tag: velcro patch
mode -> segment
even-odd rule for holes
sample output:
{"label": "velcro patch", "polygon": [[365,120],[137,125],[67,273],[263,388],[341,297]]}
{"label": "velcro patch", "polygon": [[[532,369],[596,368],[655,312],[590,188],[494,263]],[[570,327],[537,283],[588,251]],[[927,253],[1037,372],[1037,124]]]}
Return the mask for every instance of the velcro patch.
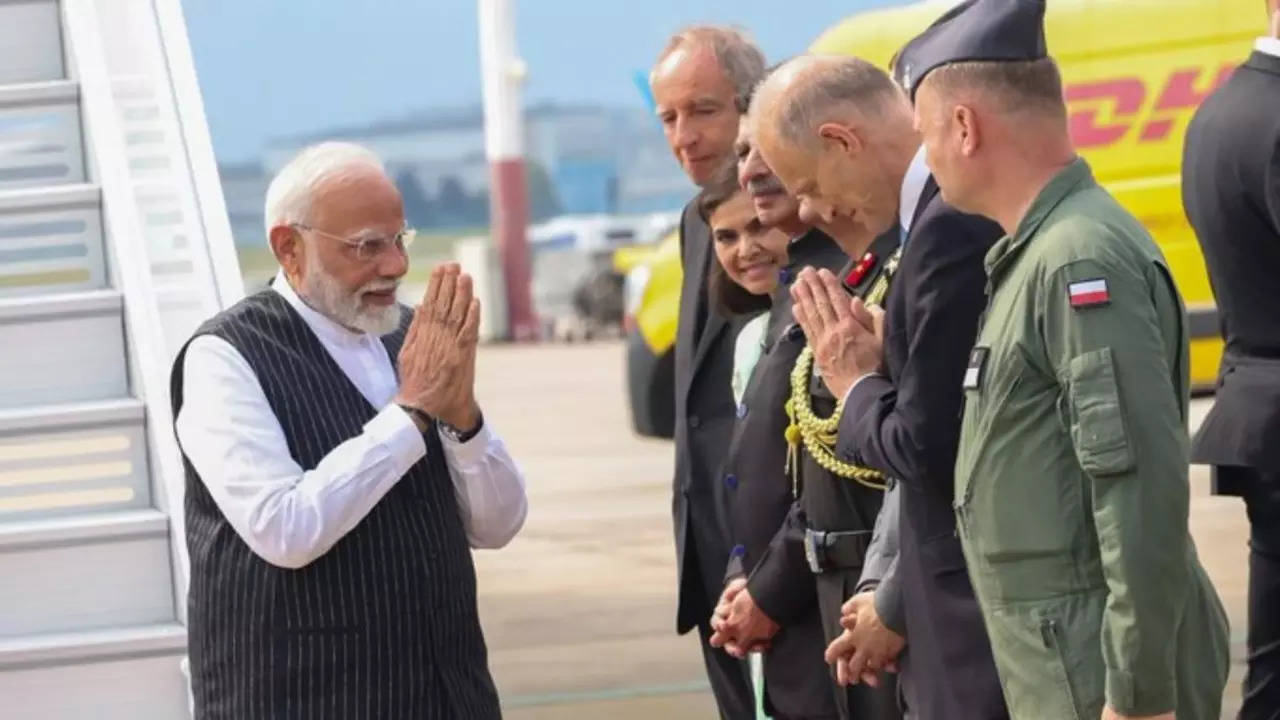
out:
{"label": "velcro patch", "polygon": [[990,349],[984,346],[977,346],[972,349],[968,365],[963,378],[962,387],[967,390],[977,389],[981,384],[983,374]]}
{"label": "velcro patch", "polygon": [[1069,283],[1068,292],[1070,304],[1073,308],[1082,308],[1109,304],[1110,300],[1108,287],[1105,278],[1098,278]]}

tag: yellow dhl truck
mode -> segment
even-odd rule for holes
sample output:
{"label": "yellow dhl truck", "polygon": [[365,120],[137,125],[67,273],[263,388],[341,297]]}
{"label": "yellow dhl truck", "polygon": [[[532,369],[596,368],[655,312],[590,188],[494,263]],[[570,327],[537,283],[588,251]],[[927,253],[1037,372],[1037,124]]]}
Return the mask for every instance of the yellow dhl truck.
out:
{"label": "yellow dhl truck", "polygon": [[[1247,57],[1252,42],[1265,28],[1264,4],[1255,0],[1055,0],[1049,3],[1046,22],[1048,47],[1062,69],[1073,140],[1100,180],[1147,227],[1161,247],[1187,305],[1191,337],[1191,381],[1199,389],[1209,388],[1214,383],[1222,350],[1217,315],[1202,255],[1183,211],[1180,192],[1180,168],[1185,129],[1197,105]],[[681,280],[678,238],[673,234],[629,270],[626,293],[628,341],[627,372],[633,426],[640,435],[670,438],[674,421],[673,356]],[[856,14],[826,31],[809,48],[814,53],[856,55],[885,67],[898,49],[952,5],[956,0],[930,0]]]}

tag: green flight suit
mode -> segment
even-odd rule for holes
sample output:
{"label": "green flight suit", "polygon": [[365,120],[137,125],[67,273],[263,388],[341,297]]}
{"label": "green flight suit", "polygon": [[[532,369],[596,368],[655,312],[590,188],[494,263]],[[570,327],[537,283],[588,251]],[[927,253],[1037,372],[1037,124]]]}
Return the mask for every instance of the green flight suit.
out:
{"label": "green flight suit", "polygon": [[1217,720],[1228,669],[1228,628],[1222,604],[1199,562],[1188,529],[1188,339],[1185,312],[1162,255],[1144,228],[1094,181],[1088,165],[1079,158],[1044,187],[1013,236],[999,240],[986,257],[989,302],[965,379],[965,408],[956,472],[956,511],[968,567],[982,609],[1011,716],[1019,720],[1098,719],[1105,701],[1121,714],[1143,716],[1176,710],[1179,720]]}

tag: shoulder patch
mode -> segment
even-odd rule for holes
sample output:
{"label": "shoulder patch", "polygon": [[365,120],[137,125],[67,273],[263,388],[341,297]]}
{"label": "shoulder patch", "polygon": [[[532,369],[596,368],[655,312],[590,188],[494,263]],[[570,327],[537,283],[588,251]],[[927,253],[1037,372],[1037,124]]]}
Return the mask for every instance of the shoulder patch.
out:
{"label": "shoulder patch", "polygon": [[1109,304],[1110,300],[1106,278],[1096,278],[1073,282],[1068,285],[1068,293],[1070,305],[1074,308],[1084,308]]}

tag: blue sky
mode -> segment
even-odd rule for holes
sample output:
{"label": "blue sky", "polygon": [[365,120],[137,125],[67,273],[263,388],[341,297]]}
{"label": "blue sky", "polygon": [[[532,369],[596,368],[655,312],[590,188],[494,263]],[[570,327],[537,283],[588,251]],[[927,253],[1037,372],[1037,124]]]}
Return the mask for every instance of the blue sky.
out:
{"label": "blue sky", "polygon": [[[267,139],[401,116],[417,110],[477,104],[481,101],[475,0],[183,0],[189,34],[217,155],[222,162],[254,159]],[[837,21],[865,7],[894,4],[894,0],[517,0],[517,43],[531,73],[525,88],[526,103],[547,100],[623,105],[642,102],[632,80],[634,72],[648,67],[671,31],[691,22],[735,23],[750,31],[771,60],[801,52],[818,34]]]}

